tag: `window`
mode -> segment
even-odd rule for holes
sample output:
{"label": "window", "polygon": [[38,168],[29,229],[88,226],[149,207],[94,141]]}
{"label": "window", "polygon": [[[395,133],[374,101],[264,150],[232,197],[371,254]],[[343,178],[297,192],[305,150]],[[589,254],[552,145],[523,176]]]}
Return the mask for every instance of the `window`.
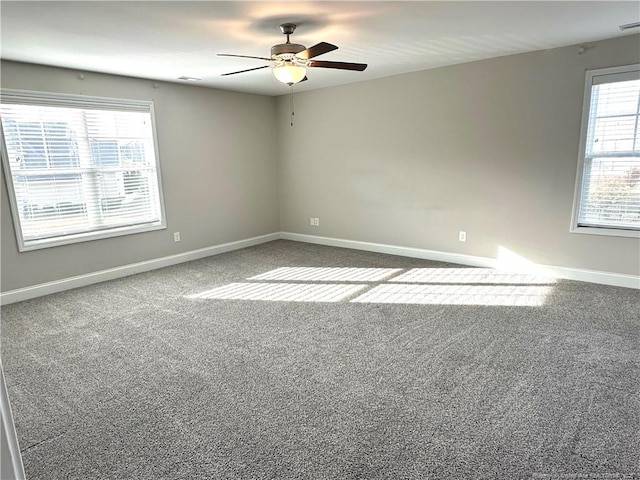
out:
{"label": "window", "polygon": [[2,134],[2,157],[20,251],[29,250],[95,239],[165,228],[164,212],[155,138],[152,103],[148,102],[7,90],[1,90],[0,111]]}
{"label": "window", "polygon": [[587,71],[580,150],[574,207],[572,232],[640,237],[640,65],[629,66]]}

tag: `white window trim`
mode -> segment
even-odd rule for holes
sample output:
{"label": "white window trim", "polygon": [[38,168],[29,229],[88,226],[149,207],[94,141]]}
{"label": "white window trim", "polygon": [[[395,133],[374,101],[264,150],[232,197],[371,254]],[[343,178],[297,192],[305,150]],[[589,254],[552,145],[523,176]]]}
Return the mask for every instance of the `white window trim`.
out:
{"label": "white window trim", "polygon": [[15,191],[11,176],[11,172],[2,124],[0,122],[0,150],[3,170],[17,242],[19,252],[23,252],[89,241],[160,230],[167,228],[158,144],[153,101],[137,100],[102,97],[23,90],[11,89],[0,89],[0,97],[11,96],[12,103],[23,104],[50,105],[61,107],[66,107],[80,106],[98,108],[117,108],[122,110],[149,111],[150,116],[155,157],[160,209],[160,221],[146,224],[118,227],[102,230],[72,234],[39,240],[31,240],[26,245],[23,237]]}
{"label": "white window trim", "polygon": [[585,87],[583,101],[583,109],[580,135],[579,152],[574,195],[570,232],[574,233],[625,237],[640,238],[640,231],[620,228],[593,227],[581,226],[578,225],[578,214],[580,203],[580,195],[583,182],[584,168],[589,121],[592,87],[594,84],[594,77],[599,77],[607,75],[617,75],[636,70],[640,70],[640,64],[633,64],[624,66],[607,68],[592,70],[587,70],[585,78]]}

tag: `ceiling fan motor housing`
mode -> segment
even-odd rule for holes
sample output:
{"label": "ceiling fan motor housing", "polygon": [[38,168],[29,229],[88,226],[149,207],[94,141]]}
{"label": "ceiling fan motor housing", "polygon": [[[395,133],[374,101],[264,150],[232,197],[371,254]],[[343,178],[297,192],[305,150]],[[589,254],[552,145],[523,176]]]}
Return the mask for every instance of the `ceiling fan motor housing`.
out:
{"label": "ceiling fan motor housing", "polygon": [[281,55],[285,54],[289,54],[293,55],[303,51],[307,48],[303,45],[290,43],[281,44],[275,45],[271,47],[271,54],[272,58]]}
{"label": "ceiling fan motor housing", "polygon": [[271,47],[271,58],[279,60],[292,60],[294,55],[305,50],[307,48],[303,45],[290,43],[290,35],[294,33],[297,25],[290,23],[285,23],[280,25],[281,32],[286,36],[286,43],[275,45]]}

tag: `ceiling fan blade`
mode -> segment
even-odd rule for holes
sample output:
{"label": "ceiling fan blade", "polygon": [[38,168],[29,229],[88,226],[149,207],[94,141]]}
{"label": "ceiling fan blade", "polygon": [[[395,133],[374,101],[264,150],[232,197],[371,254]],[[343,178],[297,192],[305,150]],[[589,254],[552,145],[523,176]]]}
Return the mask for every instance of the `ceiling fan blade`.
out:
{"label": "ceiling fan blade", "polygon": [[299,57],[305,59],[310,59],[315,57],[329,52],[338,49],[338,47],[334,45],[325,42],[321,42],[300,52],[296,54]]}
{"label": "ceiling fan blade", "polygon": [[257,67],[249,69],[233,72],[221,74],[221,76],[235,75],[236,74],[252,71],[262,69],[271,67],[269,65],[265,65],[263,66]]}
{"label": "ceiling fan blade", "polygon": [[218,56],[231,57],[245,58],[258,59],[263,60],[270,61],[272,60],[271,58],[252,56],[241,55],[229,54],[217,54]]}
{"label": "ceiling fan blade", "polygon": [[321,61],[313,60],[309,62],[309,67],[315,67],[328,68],[348,70],[363,71],[367,68],[367,64],[355,63],[342,62],[326,61]]}

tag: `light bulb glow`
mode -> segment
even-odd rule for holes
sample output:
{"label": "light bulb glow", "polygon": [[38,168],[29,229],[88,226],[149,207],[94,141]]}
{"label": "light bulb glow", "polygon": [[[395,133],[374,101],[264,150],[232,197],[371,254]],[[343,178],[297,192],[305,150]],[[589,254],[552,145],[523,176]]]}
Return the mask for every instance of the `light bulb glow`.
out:
{"label": "light bulb glow", "polygon": [[287,62],[283,65],[274,67],[273,70],[274,75],[278,81],[290,85],[300,82],[305,77],[306,73],[306,68],[301,66],[294,65],[291,63]]}

